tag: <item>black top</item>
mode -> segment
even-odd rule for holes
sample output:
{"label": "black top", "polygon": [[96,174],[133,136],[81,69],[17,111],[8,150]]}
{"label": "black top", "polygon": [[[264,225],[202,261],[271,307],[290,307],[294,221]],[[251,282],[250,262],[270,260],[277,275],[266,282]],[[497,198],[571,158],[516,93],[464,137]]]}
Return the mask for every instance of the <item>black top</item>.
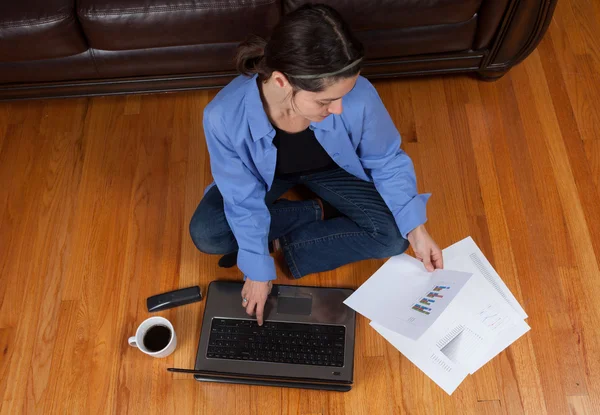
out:
{"label": "black top", "polygon": [[314,132],[309,128],[297,133],[289,133],[280,129],[275,126],[276,134],[272,142],[278,150],[275,176],[302,175],[313,173],[330,169],[336,167],[335,163],[323,148],[316,138]]}

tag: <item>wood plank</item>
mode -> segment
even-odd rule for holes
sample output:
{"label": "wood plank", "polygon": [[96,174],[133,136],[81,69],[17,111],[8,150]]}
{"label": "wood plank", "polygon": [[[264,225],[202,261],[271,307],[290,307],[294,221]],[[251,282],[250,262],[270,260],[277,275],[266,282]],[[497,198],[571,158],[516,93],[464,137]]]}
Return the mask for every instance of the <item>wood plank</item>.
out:
{"label": "wood plank", "polygon": [[[454,135],[450,124],[448,108],[446,103],[443,80],[418,80],[411,84],[411,88],[419,146],[419,156],[423,164],[429,165],[433,164],[439,167],[439,171],[423,169],[423,174],[421,185],[424,190],[436,194],[428,203],[429,230],[440,246],[446,246],[463,238],[469,234],[469,226],[465,214],[465,200],[462,190],[462,181],[456,166]],[[438,174],[441,170],[445,174]]]}
{"label": "wood plank", "polygon": [[597,259],[600,255],[600,211],[596,208],[600,203],[598,187],[593,185],[598,176],[593,174],[593,164],[586,156],[585,146],[589,143],[593,144],[596,140],[583,140],[577,125],[573,108],[569,105],[568,88],[565,79],[567,75],[562,72],[558,63],[558,53],[555,47],[554,36],[545,37],[538,50],[550,93],[558,120],[558,124],[565,146],[566,151],[569,158],[569,163],[577,189],[579,198],[587,220],[587,225],[591,236],[593,248]]}
{"label": "wood plank", "polygon": [[[500,83],[489,85],[480,84],[479,88],[484,109],[484,120],[490,132],[494,133],[491,144],[502,203],[509,231],[507,236],[513,251],[512,255],[515,260],[515,281],[510,273],[504,278],[513,292],[520,292],[523,297],[521,303],[531,316],[531,310],[543,310],[544,306],[539,302],[544,300],[535,294],[536,289],[535,278],[538,274],[532,255],[523,255],[520,253],[535,252],[527,233],[529,218],[527,212],[535,214],[533,209],[525,210],[522,195],[527,195],[527,188],[519,189],[519,182],[527,179],[527,165],[520,165],[524,160],[513,160],[513,152],[519,152],[519,148],[511,148],[511,140],[519,143],[521,135],[513,129],[522,121],[505,116],[509,104],[502,102],[501,90],[509,89],[506,98],[511,99],[512,88],[510,78]],[[503,396],[502,402],[511,402],[514,413],[531,411],[533,413],[546,413],[544,402],[545,398],[541,385],[539,367],[530,363],[536,360],[531,335],[511,346],[512,357],[517,363],[513,365],[500,366],[500,375],[498,379]],[[524,396],[519,395],[520,388],[533,392]],[[540,332],[539,342],[544,338]],[[521,289],[513,289],[517,284]],[[513,116],[519,116],[512,111]],[[523,171],[517,173],[518,168]]]}
{"label": "wood plank", "polygon": [[391,80],[387,81],[382,81],[377,83],[377,90],[396,126],[401,135],[403,143],[416,143],[418,140],[416,128],[410,82],[403,80]]}
{"label": "wood plank", "polygon": [[[8,374],[19,373],[20,382],[11,382],[9,377],[0,379],[0,394],[9,398],[3,402],[3,410],[16,412],[37,406],[45,382],[40,382],[35,388],[31,365],[36,369],[48,363],[48,351],[52,349],[56,326],[46,313],[54,313],[57,309],[56,302],[44,301],[46,295],[53,295],[60,284],[60,268],[65,259],[62,255],[68,251],[68,236],[65,232],[64,226],[72,213],[72,193],[76,193],[77,169],[68,164],[78,156],[68,146],[63,147],[61,135],[46,137],[40,129],[44,104],[39,102],[26,106],[28,122],[14,127],[13,133],[7,139],[16,153],[6,153],[8,168],[1,173],[8,184],[8,204],[0,223],[1,234],[6,236],[7,245],[0,253],[7,256],[0,261],[4,265],[0,285],[2,292],[0,327],[14,327],[14,343],[19,345],[13,352],[8,368]],[[45,378],[48,366],[41,368],[40,379]],[[12,165],[12,157],[23,164]],[[36,359],[38,353],[43,353],[42,362]],[[20,177],[17,165],[21,170],[24,177]],[[39,342],[32,342],[32,338],[39,338]],[[40,347],[40,341],[46,347]]]}
{"label": "wood plank", "polygon": [[[186,170],[181,183],[185,184],[183,199],[183,222],[180,229],[181,253],[178,272],[178,287],[185,287],[198,285],[198,276],[202,278],[201,285],[202,295],[207,295],[207,283],[211,274],[203,275],[199,270],[208,270],[208,257],[199,253],[191,241],[188,229],[189,221],[201,199],[205,184],[210,181],[210,175],[206,173],[205,166],[209,165],[207,157],[207,152],[202,125],[202,112],[192,110],[196,106],[205,106],[209,100],[208,92],[203,92],[199,94],[185,94],[178,98],[176,105],[177,111],[174,119],[173,132],[175,136],[187,135],[189,137],[187,151],[181,158]],[[197,345],[196,337],[200,330],[201,321],[197,316],[203,314],[204,300],[193,309],[188,307],[177,308],[176,317],[177,324],[187,328],[184,332],[179,330],[178,334],[182,339],[182,345],[174,358],[175,367],[193,367],[194,362],[191,356],[195,356]],[[178,375],[173,377],[189,380],[189,376]]]}
{"label": "wood plank", "polygon": [[477,413],[489,415],[496,415],[507,414],[507,413],[500,400],[482,400],[477,402]]}
{"label": "wood plank", "polygon": [[585,153],[589,162],[590,170],[591,174],[591,178],[595,183],[596,187],[600,194],[600,140],[596,140],[592,141],[587,141],[584,145]]}
{"label": "wood plank", "polygon": [[[69,300],[67,301],[61,301],[57,324],[58,328],[52,354],[51,361],[50,372],[51,376],[57,377],[63,375],[59,369],[64,366],[64,360],[71,357],[65,354],[66,347],[70,340],[68,336],[68,332],[71,322],[76,318],[76,314],[78,310],[78,305],[77,301]],[[58,382],[48,381],[47,388],[44,392],[45,395],[41,401],[43,407],[40,413],[56,413],[67,412],[69,409],[69,402],[65,399],[57,399],[60,397],[57,393]]]}
{"label": "wood plank", "polygon": [[589,399],[589,397],[584,395],[585,396],[570,396],[567,398],[569,403],[570,414],[575,415],[591,415],[595,414],[600,413],[600,407]]}
{"label": "wood plank", "polygon": [[0,104],[0,158],[1,156],[3,144],[5,137],[9,124],[9,116],[10,104]]}
{"label": "wood plank", "polygon": [[557,7],[556,14],[561,16],[561,24],[557,24],[556,20],[550,25],[549,34],[555,46],[557,55],[561,58],[558,63],[568,87],[567,91],[573,112],[583,140],[598,139],[599,135],[600,117],[592,104],[600,93],[598,69],[600,65],[600,50],[597,46],[597,40],[590,39],[588,22],[594,19],[589,19],[593,14],[588,2],[561,2]]}
{"label": "wood plank", "polygon": [[[591,292],[599,283],[597,278],[581,278],[580,275],[600,275],[597,258],[594,251],[593,235],[587,223],[583,201],[579,196],[578,188],[574,180],[569,160],[563,156],[567,153],[565,142],[553,136],[553,132],[560,130],[558,120],[554,117],[552,112],[546,110],[548,103],[544,101],[547,93],[547,84],[535,77],[536,81],[531,84],[535,92],[535,104],[546,117],[543,124],[547,147],[553,160],[552,166],[556,180],[557,188],[565,214],[566,225],[571,237],[579,277],[576,281],[581,281],[583,292]],[[590,327],[591,321],[595,321],[599,315],[600,303],[591,301],[587,306],[587,311],[582,314],[582,318],[591,320],[584,326]],[[535,54],[532,59],[527,62],[526,68],[532,72],[539,68],[540,63]],[[585,337],[586,341],[591,343],[585,347],[598,347],[599,337],[596,333]],[[598,362],[587,360],[587,373],[598,373]],[[595,392],[591,398],[596,399]],[[529,76],[533,80],[533,76]]]}

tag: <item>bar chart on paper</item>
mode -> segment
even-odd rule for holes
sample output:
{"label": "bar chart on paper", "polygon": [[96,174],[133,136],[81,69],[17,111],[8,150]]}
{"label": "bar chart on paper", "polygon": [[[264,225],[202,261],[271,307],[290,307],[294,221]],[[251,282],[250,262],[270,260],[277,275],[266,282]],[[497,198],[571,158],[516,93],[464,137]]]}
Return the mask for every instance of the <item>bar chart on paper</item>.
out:
{"label": "bar chart on paper", "polygon": [[[441,308],[442,302],[444,297],[443,292],[451,289],[451,285],[447,283],[443,285],[435,285],[422,296],[411,306],[411,310],[412,310],[424,315],[430,315],[436,306],[436,302],[437,300],[437,306]],[[414,317],[409,317],[407,321],[411,323],[415,321]],[[444,306],[449,302],[445,301]]]}
{"label": "bar chart on paper", "polygon": [[[469,280],[472,274],[448,270],[437,270],[430,273],[426,271],[413,271],[399,275],[393,263],[388,261],[366,282],[352,295],[343,302],[368,318],[377,322],[386,328],[414,340],[418,339],[436,320],[452,302],[457,295]],[[372,298],[379,298],[375,303]]]}

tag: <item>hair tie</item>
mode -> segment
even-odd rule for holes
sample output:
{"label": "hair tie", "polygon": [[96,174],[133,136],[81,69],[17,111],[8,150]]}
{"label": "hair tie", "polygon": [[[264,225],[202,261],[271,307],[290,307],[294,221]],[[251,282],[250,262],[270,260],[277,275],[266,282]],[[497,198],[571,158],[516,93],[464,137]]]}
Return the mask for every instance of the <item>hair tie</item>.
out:
{"label": "hair tie", "polygon": [[327,73],[321,74],[303,75],[299,75],[285,74],[289,77],[300,79],[317,79],[335,76],[348,70],[354,67],[360,63],[363,59],[363,56],[348,65],[334,72]]}

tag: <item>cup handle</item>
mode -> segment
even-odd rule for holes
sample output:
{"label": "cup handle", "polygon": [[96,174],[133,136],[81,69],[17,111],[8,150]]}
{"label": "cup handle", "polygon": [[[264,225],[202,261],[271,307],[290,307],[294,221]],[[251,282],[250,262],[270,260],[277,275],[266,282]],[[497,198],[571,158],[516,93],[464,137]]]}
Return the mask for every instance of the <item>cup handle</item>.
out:
{"label": "cup handle", "polygon": [[134,336],[130,337],[129,336],[128,342],[130,346],[134,347],[138,347],[136,341],[136,337]]}

